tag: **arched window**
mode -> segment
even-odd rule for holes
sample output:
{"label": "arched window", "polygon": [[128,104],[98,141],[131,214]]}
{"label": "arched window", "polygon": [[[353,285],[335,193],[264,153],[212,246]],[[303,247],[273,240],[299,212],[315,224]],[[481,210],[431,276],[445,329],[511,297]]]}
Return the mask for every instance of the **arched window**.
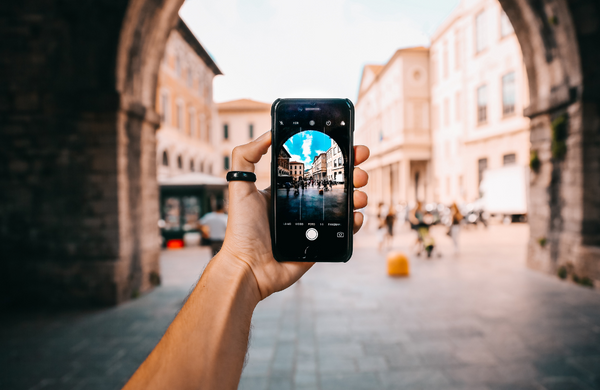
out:
{"label": "arched window", "polygon": [[169,164],[168,152],[167,151],[163,151],[162,158],[162,165],[164,166],[168,166]]}
{"label": "arched window", "polygon": [[183,168],[183,164],[181,155],[179,155],[177,159],[178,168],[181,169]]}
{"label": "arched window", "polygon": [[192,158],[190,161],[190,171],[192,172],[196,171],[195,170],[194,160]]}

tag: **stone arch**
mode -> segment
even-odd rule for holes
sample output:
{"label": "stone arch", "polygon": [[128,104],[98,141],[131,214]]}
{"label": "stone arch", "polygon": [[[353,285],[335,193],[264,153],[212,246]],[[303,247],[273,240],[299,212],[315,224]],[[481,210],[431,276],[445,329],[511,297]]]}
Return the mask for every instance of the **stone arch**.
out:
{"label": "stone arch", "polygon": [[[530,105],[524,112],[531,120],[531,138],[532,158],[537,159],[538,169],[533,169],[530,186],[530,240],[528,250],[528,266],[554,274],[561,266],[566,266],[579,276],[586,276],[600,284],[600,171],[600,118],[599,114],[600,62],[597,45],[600,40],[600,3],[590,0],[567,1],[563,0],[499,0],[514,28],[521,46],[529,80]],[[567,135],[565,139],[558,139],[562,122]]]}

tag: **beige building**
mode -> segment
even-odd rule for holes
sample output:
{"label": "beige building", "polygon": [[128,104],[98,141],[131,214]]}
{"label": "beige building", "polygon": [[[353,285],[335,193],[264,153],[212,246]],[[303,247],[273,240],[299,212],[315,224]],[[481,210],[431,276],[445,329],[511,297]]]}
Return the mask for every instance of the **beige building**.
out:
{"label": "beige building", "polygon": [[367,190],[371,204],[376,205],[380,202],[387,204],[397,204],[401,202],[413,202],[418,199],[427,201],[433,198],[431,159],[431,144],[429,118],[429,50],[422,47],[399,49],[385,65],[366,65],[363,71],[356,108],[355,143],[368,145],[371,150],[371,157],[363,164],[370,177]]}
{"label": "beige building", "polygon": [[[250,142],[271,129],[271,118],[270,114],[271,104],[256,101],[248,99],[241,99],[217,104],[218,114],[218,122],[216,136],[219,141],[218,174],[224,177],[231,168],[231,153],[234,147],[240,145]],[[257,188],[262,189],[267,188],[270,184],[270,153],[267,153],[256,166]]]}
{"label": "beige building", "polygon": [[432,37],[430,56],[433,150],[433,158],[435,177],[435,200],[447,204],[453,202],[470,202],[479,198],[479,184],[486,169],[499,167],[509,164],[529,165],[529,120],[522,116],[523,108],[528,105],[527,80],[520,47],[509,21],[497,0],[463,0]]}
{"label": "beige building", "polygon": [[312,167],[312,176],[314,180],[324,180],[327,176],[327,153],[322,153],[314,157]]}
{"label": "beige building", "polygon": [[216,141],[212,133],[216,110],[213,100],[212,84],[214,76],[222,74],[218,67],[181,19],[168,38],[164,57],[159,69],[157,89],[157,105],[161,118],[161,125],[156,134],[157,142],[158,181],[189,172],[203,172],[215,175],[218,156],[216,149]]}
{"label": "beige building", "polygon": [[296,180],[303,179],[304,177],[304,164],[305,163],[293,161],[289,163],[289,167],[291,176]]}
{"label": "beige building", "polygon": [[327,176],[328,180],[338,182],[344,182],[344,172],[343,165],[344,159],[341,150],[338,145],[334,142],[332,142],[332,146],[327,152]]}

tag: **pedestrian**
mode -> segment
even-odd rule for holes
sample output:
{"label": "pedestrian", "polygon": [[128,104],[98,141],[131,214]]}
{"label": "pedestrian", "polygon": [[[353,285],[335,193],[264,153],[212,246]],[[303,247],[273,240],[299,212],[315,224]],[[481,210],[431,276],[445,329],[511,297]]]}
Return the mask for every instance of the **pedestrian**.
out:
{"label": "pedestrian", "polygon": [[210,212],[201,218],[199,222],[201,231],[204,237],[209,240],[213,257],[220,251],[224,241],[228,217],[225,212],[223,200],[219,199],[216,203],[216,209],[214,212]]}
{"label": "pedestrian", "polygon": [[417,200],[415,207],[411,209],[408,215],[408,220],[410,224],[411,228],[417,232],[417,238],[415,244],[417,248],[417,254],[421,253],[423,249],[423,230],[424,224],[423,222],[424,212],[421,201]]}
{"label": "pedestrian", "polygon": [[287,182],[286,180],[285,184],[287,195],[288,196],[289,196],[291,185],[288,180]]}
{"label": "pedestrian", "polygon": [[384,241],[387,242],[387,248],[391,247],[393,244],[394,226],[396,218],[396,214],[394,206],[390,206],[388,211],[384,219],[384,224],[386,229],[385,232],[385,237]]}
{"label": "pedestrian", "polygon": [[455,255],[459,250],[459,246],[458,242],[460,230],[460,224],[464,217],[460,212],[456,203],[455,202],[450,206],[451,216],[451,225],[449,230],[449,234],[453,241],[454,245],[454,249]]}
{"label": "pedestrian", "polygon": [[384,203],[380,202],[378,205],[377,220],[377,234],[378,248],[379,252],[382,252],[386,237],[386,230],[385,217],[387,214],[387,210]]}

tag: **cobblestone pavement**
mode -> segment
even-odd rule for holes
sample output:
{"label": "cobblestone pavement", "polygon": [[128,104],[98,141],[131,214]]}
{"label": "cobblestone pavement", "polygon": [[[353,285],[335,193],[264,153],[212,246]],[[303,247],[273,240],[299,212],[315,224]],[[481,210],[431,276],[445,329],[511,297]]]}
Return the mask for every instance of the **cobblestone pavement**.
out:
{"label": "cobblestone pavement", "polygon": [[[411,277],[391,278],[386,275],[384,256],[377,253],[375,236],[363,232],[357,237],[355,255],[347,264],[320,264],[313,268],[299,283],[259,304],[255,312],[248,359],[239,389],[392,389],[541,390],[600,389],[600,293],[524,268],[527,228],[524,224],[462,231],[460,255],[451,255],[450,241],[440,228],[433,232],[442,256],[429,259],[411,258]],[[204,247],[163,253],[163,286],[147,295],[113,309],[55,315],[43,314],[21,314],[3,318],[0,325],[0,389],[118,389],[152,349],[176,313],[190,288],[208,260],[208,252]],[[407,249],[415,238],[402,227],[394,243],[395,248]]]}
{"label": "cobblestone pavement", "polygon": [[292,188],[287,196],[287,189],[278,189],[277,194],[282,218],[292,221],[294,220],[305,221],[320,221],[328,219],[343,218],[345,214],[346,205],[345,207],[346,193],[342,185],[335,185],[332,190],[324,191],[323,195],[319,195],[319,188],[310,186],[304,190],[299,190],[299,195],[294,195],[294,189]]}

